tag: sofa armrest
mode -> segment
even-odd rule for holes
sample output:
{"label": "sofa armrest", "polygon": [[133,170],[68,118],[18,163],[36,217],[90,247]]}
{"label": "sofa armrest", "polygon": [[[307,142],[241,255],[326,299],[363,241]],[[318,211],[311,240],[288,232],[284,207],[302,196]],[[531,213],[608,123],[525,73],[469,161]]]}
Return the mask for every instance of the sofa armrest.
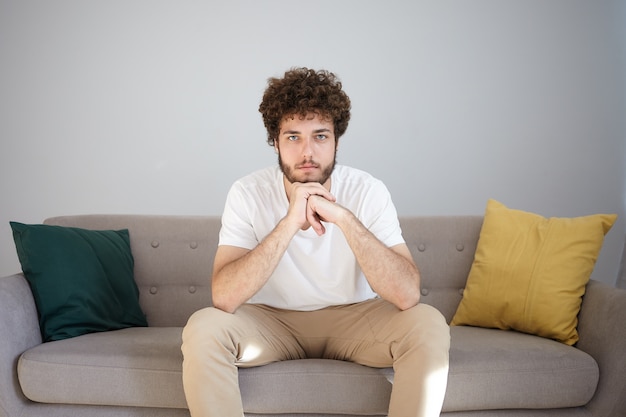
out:
{"label": "sofa armrest", "polygon": [[0,278],[0,415],[11,417],[21,415],[21,410],[28,402],[20,388],[17,376],[17,364],[19,356],[27,349],[42,343],[36,308],[30,287],[22,273]]}
{"label": "sofa armrest", "polygon": [[598,387],[594,396],[587,406],[593,416],[614,417],[626,416],[626,377],[626,290],[615,288],[600,282],[591,280],[588,285],[583,300],[579,318],[578,328],[580,339],[576,346],[591,355],[597,361],[600,371],[600,377]]}

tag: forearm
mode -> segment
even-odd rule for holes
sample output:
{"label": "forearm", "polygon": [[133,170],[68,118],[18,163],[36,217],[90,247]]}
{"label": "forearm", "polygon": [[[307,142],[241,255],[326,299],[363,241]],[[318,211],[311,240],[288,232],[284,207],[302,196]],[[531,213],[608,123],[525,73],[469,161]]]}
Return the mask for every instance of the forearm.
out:
{"label": "forearm", "polygon": [[420,298],[420,276],[417,268],[410,257],[410,251],[403,255],[387,247],[379,240],[350,212],[346,211],[338,225],[342,230],[365,276],[373,290],[380,296],[395,305],[402,310],[412,307],[418,303]]}
{"label": "forearm", "polygon": [[261,289],[274,271],[298,228],[283,219],[265,239],[257,246],[242,256],[226,264],[214,272],[212,280],[212,287],[213,305],[217,308],[232,313]]}

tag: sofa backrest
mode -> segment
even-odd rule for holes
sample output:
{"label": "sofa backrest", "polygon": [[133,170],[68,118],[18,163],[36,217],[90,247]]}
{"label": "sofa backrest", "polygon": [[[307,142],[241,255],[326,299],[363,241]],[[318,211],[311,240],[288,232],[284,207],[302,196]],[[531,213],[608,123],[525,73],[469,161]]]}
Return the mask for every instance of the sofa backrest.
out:
{"label": "sofa backrest", "polygon": [[[129,229],[132,251],[135,262],[135,279],[140,291],[140,304],[147,317],[150,326],[183,326],[192,312],[212,304],[210,280],[221,220],[216,216],[133,215],[79,215],[48,218],[46,224],[98,230],[115,229]],[[482,216],[418,216],[400,218],[403,234],[422,275],[422,301],[438,308],[449,322],[458,306],[473,257],[482,221]]]}
{"label": "sofa backrest", "polygon": [[119,215],[79,215],[52,218],[45,220],[46,224],[101,230],[111,229],[116,230],[128,228],[134,262],[134,276],[140,292],[140,303],[150,326],[184,326],[192,312],[211,304],[211,291],[210,280],[220,225],[220,217],[196,216]]}
{"label": "sofa backrest", "polygon": [[450,322],[461,300],[466,281],[472,264],[484,216],[467,216],[427,216],[401,217],[400,221],[404,238],[420,271],[421,277],[421,302],[432,305],[440,310],[445,317]]}

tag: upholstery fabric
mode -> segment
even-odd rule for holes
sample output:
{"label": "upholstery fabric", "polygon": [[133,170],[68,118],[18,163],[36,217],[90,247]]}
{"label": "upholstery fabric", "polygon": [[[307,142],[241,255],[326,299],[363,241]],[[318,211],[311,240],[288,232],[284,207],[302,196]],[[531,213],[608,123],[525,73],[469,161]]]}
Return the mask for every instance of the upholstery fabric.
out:
{"label": "upholstery fabric", "polygon": [[625,238],[620,264],[617,281],[617,287],[619,288],[626,289],[626,240]]}
{"label": "upholstery fabric", "polygon": [[18,362],[18,374],[24,394],[33,401],[48,403],[57,403],[180,408],[186,408],[182,382],[181,328],[159,328],[137,327],[102,333],[92,333],[75,338],[42,344],[24,353]]}
{"label": "upholstery fabric", "polygon": [[[176,408],[186,408],[182,380],[181,328],[129,328],[104,334],[96,333],[40,345],[26,352],[19,361],[19,379],[25,394],[33,401],[55,403],[98,404]],[[515,332],[457,326],[451,329],[453,345],[450,354],[450,377],[443,411],[473,410],[509,408],[513,406],[537,408],[570,407],[584,405],[593,395],[598,379],[598,368],[593,358],[579,350],[554,341]],[[286,410],[302,413],[319,411],[322,397],[328,413],[362,414],[376,412],[384,414],[389,400],[393,371],[389,368],[375,369],[339,361],[307,359],[281,362],[261,367],[240,369],[240,383],[246,410],[254,413],[278,414]]]}
{"label": "upholstery fabric", "polygon": [[139,303],[146,316],[149,326],[175,327],[184,326],[189,317],[195,310],[211,305],[211,290],[210,279],[220,224],[218,217],[189,216],[131,215],[78,215],[46,219],[45,224],[105,230],[130,229],[130,242],[134,259],[134,277],[140,292]]}
{"label": "upholstery fabric", "polygon": [[399,218],[406,243],[420,271],[421,279],[421,301],[434,306],[441,311],[448,322],[451,320],[461,299],[476,248],[479,234],[483,220],[482,216],[434,216],[426,218],[418,217],[407,217]]}
{"label": "upholstery fabric", "polygon": [[599,416],[626,416],[626,386],[625,372],[620,370],[626,369],[626,347],[618,341],[626,339],[626,290],[617,290],[611,286],[592,280],[588,284],[583,300],[583,305],[579,314],[579,323],[578,330],[581,336],[575,347],[591,355],[599,363],[600,379],[596,393],[587,407]]}
{"label": "upholstery fabric", "polygon": [[572,346],[578,339],[577,318],[583,295],[603,243],[604,236],[610,230],[617,216],[602,214],[571,218],[545,218],[537,214],[511,209],[494,200],[489,200],[475,255],[462,299],[451,325],[471,325],[504,329],[513,329],[557,340]]}
{"label": "upholstery fabric", "polygon": [[38,310],[41,330],[44,341],[59,340],[93,332],[112,330],[134,326],[148,326],[138,302],[138,291],[133,275],[133,260],[129,241],[128,230],[91,230],[69,227],[42,225],[28,225],[11,221],[11,226],[20,263],[31,288]]}
{"label": "upholstery fabric", "polygon": [[[35,307],[26,280],[20,274],[0,279],[0,328],[7,337],[0,339],[0,410],[11,417],[190,417],[186,408],[157,408],[148,406],[150,402],[180,405],[184,402],[180,379],[180,333],[189,315],[197,309],[210,304],[210,274],[220,221],[216,216],[88,215],[47,219],[46,224],[99,229],[129,228],[135,263],[134,275],[141,292],[140,303],[151,327],[92,334],[41,345]],[[459,326],[451,329],[452,339],[450,381],[442,415],[454,417],[622,417],[626,408],[626,381],[623,377],[626,367],[626,329],[619,324],[626,322],[626,292],[592,280],[583,298],[579,327],[580,340],[575,347],[517,332]],[[344,385],[359,380],[363,367],[348,363],[294,361],[241,370],[240,377],[247,417],[278,415],[286,417],[353,417],[359,415],[384,415],[382,395],[366,399],[374,385],[382,393],[387,391],[394,372],[390,369],[366,369],[363,392]],[[426,216],[400,218],[404,236],[422,274],[422,302],[436,306],[450,321],[461,299],[483,220],[482,216]],[[103,399],[107,394],[86,392],[89,386],[109,391],[113,383],[120,384],[118,402],[136,401],[140,406],[104,406],[58,403],[35,403],[23,397],[22,387],[34,398],[55,398],[75,402],[90,398]],[[595,390],[593,397],[586,405],[555,409],[520,406],[520,398],[538,395],[528,404],[582,403],[590,390]],[[320,394],[301,388],[310,382],[331,381],[333,393],[328,404],[320,402]],[[319,412],[319,407],[352,407],[362,411],[362,401],[373,406],[364,413]],[[153,398],[143,385],[150,374],[165,387],[154,387],[165,399]],[[470,410],[477,403],[504,407],[499,409]],[[337,405],[335,399],[344,393],[351,398]],[[265,414],[257,411],[275,407],[279,412]],[[303,396],[282,396],[283,392],[302,392]],[[597,371],[593,371],[595,361],[599,370],[599,380],[594,388]],[[71,389],[59,384],[60,380],[71,382]],[[282,375],[290,381],[290,386],[280,383]],[[256,392],[264,392],[272,397],[255,397]],[[304,408],[316,410],[306,414],[297,411]],[[322,373],[308,380],[306,373]],[[543,386],[547,391],[536,394]],[[99,382],[100,371],[104,380]]]}
{"label": "upholstery fabric", "polygon": [[465,326],[452,326],[451,331],[453,347],[450,352],[451,358],[451,371],[449,377],[448,391],[451,395],[447,396],[443,411],[459,411],[489,409],[528,408],[543,409],[569,407],[586,404],[594,394],[599,376],[598,366],[595,360],[585,352],[559,342],[514,331],[506,331]]}

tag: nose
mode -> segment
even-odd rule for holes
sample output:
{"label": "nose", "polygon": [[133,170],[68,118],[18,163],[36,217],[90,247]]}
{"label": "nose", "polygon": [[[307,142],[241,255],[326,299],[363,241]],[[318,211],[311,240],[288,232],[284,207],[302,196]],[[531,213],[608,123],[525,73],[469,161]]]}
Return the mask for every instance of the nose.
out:
{"label": "nose", "polygon": [[312,157],[313,151],[312,143],[313,145],[312,139],[308,138],[302,141],[303,145],[302,153],[304,158],[306,159],[310,157]]}

